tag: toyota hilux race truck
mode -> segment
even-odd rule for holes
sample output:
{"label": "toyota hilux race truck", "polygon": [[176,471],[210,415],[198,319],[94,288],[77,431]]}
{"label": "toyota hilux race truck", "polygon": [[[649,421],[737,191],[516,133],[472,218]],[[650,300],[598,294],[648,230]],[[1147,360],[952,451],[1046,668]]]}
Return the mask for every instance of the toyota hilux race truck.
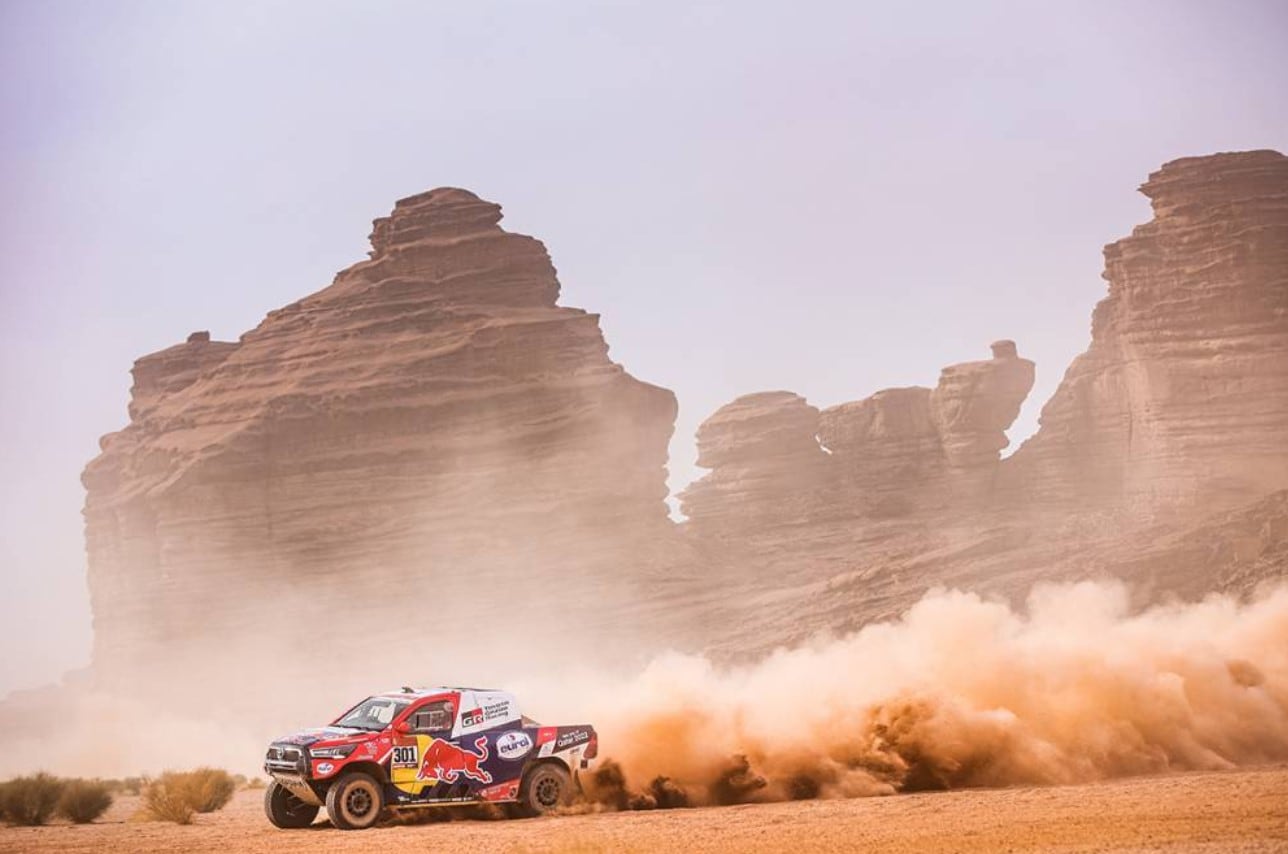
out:
{"label": "toyota hilux race truck", "polygon": [[546,727],[522,716],[512,694],[493,690],[442,687],[408,689],[367,697],[327,726],[276,739],[268,748],[264,769],[272,779],[265,794],[265,809],[270,822],[281,829],[310,826],[323,805],[333,826],[343,829],[363,829],[373,826],[384,811],[486,803],[507,804],[510,812],[523,816],[538,816],[570,801],[577,772],[598,754],[597,734],[590,725]]}

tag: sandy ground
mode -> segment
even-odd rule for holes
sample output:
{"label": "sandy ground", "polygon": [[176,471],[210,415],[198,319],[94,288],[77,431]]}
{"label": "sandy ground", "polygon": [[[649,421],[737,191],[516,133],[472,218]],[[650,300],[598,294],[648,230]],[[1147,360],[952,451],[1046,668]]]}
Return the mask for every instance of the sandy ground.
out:
{"label": "sandy ground", "polygon": [[136,798],[122,798],[101,822],[89,826],[53,825],[41,828],[0,828],[0,852],[249,852],[442,851],[577,852],[616,851],[829,851],[879,850],[885,852],[978,851],[1288,851],[1288,765],[1262,769],[1140,778],[1081,786],[964,791],[838,801],[816,801],[723,808],[569,816],[521,821],[469,821],[381,827],[363,832],[337,832],[322,819],[309,830],[282,831],[272,828],[261,813],[261,791],[241,791],[224,811],[203,817],[188,827],[127,821],[137,806]]}

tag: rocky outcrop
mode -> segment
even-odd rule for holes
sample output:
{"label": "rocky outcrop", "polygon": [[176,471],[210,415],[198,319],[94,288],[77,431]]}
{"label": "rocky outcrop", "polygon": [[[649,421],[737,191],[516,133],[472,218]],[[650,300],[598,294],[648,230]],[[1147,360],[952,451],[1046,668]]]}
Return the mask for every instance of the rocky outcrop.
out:
{"label": "rocky outcrop", "polygon": [[[462,190],[442,189],[403,200],[373,228],[371,258],[342,272],[329,288],[276,311],[234,345],[197,337],[137,362],[130,425],[104,438],[102,454],[84,472],[98,678],[116,679],[163,653],[183,657],[202,639],[219,637],[224,659],[254,660],[237,639],[271,634],[276,660],[357,659],[371,682],[371,661],[385,662],[392,685],[462,638],[504,660],[536,637],[546,655],[614,655],[613,639],[643,640],[640,650],[701,645],[734,656],[895,615],[932,586],[956,586],[1018,600],[1036,581],[1120,574],[1154,594],[1254,587],[1256,579],[1284,574],[1284,500],[1265,497],[1288,485],[1288,159],[1272,151],[1175,160],[1144,184],[1155,218],[1105,250],[1108,294],[1094,311],[1091,340],[1043,411],[1039,433],[1003,461],[1006,434],[1033,383],[1034,368],[1009,341],[996,342],[991,359],[947,366],[934,387],[889,389],[821,411],[791,391],[746,395],[719,409],[698,430],[699,464],[710,471],[680,495],[686,522],[674,526],[664,505],[666,448],[676,410],[671,392],[638,382],[609,360],[596,315],[557,305],[558,281],[542,244],[499,228],[500,209]],[[505,633],[479,633],[480,620],[503,621]]]}
{"label": "rocky outcrop", "polygon": [[[1282,491],[1288,487],[1288,157],[1262,151],[1189,158],[1166,164],[1141,187],[1153,204],[1154,219],[1104,250],[1108,294],[1094,310],[1090,347],[1073,364],[1043,410],[1039,432],[1004,461],[1005,434],[1033,383],[1034,367],[1007,340],[993,345],[993,359],[945,367],[935,388],[890,389],[822,411],[817,434],[827,462],[800,472],[792,487],[793,502],[808,509],[808,523],[774,528],[749,511],[773,500],[773,493],[756,489],[754,473],[785,464],[787,456],[754,418],[727,432],[723,408],[699,430],[725,436],[725,452],[699,461],[713,471],[690,488],[685,533],[714,565],[722,552],[739,571],[735,600],[758,604],[743,610],[723,602],[717,623],[729,628],[716,644],[732,655],[756,644],[786,643],[896,615],[933,585],[955,586],[1020,600],[1036,581],[1113,576],[1128,579],[1141,596],[1194,595],[1213,589],[1248,591],[1260,580],[1288,575],[1283,544],[1286,514]],[[804,458],[800,429],[791,457]]]}
{"label": "rocky outcrop", "polygon": [[136,362],[130,425],[103,440],[103,452],[84,470],[89,576],[95,623],[95,669],[100,678],[119,681],[156,656],[192,654],[192,644],[215,638],[226,644],[276,626],[282,658],[308,661],[340,638],[308,628],[341,619],[354,626],[360,651],[404,649],[408,626],[432,624],[434,638],[477,629],[484,614],[504,615],[518,626],[524,615],[562,614],[542,630],[552,643],[579,618],[592,627],[610,621],[667,558],[666,455],[677,405],[671,392],[636,380],[610,360],[595,314],[556,305],[560,283],[541,242],[500,229],[501,208],[460,189],[440,189],[399,201],[390,216],[375,221],[370,259],[342,271],[330,287],[274,312],[236,344],[210,341],[206,333]]}
{"label": "rocky outcrop", "polygon": [[1284,452],[1288,422],[1288,158],[1274,151],[1254,151],[1175,160],[1151,175],[1140,190],[1151,199],[1155,218],[1105,249],[1105,274],[1110,290],[1093,313],[1091,346],[1070,366],[1059,389],[1042,411],[1040,431],[1007,462],[1013,488],[1040,502],[1091,505],[1111,501],[1146,515],[1161,506],[1202,504],[1205,510],[1236,506],[1288,483],[1288,454]]}
{"label": "rocky outcrop", "polygon": [[860,401],[846,403],[823,410],[818,438],[830,453],[837,483],[844,484],[845,504],[875,516],[898,515],[909,511],[915,496],[925,496],[933,484],[943,481],[946,466],[942,440],[931,409],[932,390],[923,386],[882,390]]}
{"label": "rocky outcrop", "polygon": [[992,360],[946,366],[935,389],[915,387],[883,390],[868,398],[819,411],[790,391],[746,395],[721,408],[698,429],[699,466],[713,470],[684,492],[682,507],[696,536],[737,536],[745,540],[764,538],[766,525],[896,516],[943,506],[948,499],[978,500],[987,489],[1008,440],[1005,435],[1034,381],[1034,363],[1018,357],[1014,341],[994,343]]}
{"label": "rocky outcrop", "polygon": [[1014,341],[1006,340],[992,344],[992,360],[964,363],[945,368],[929,401],[930,411],[940,437],[949,473],[966,473],[990,468],[999,461],[999,452],[1010,443],[1004,433],[1015,420],[1034,382],[1035,366],[1031,361],[1019,358]]}
{"label": "rocky outcrop", "polygon": [[163,397],[180,391],[194,383],[202,374],[222,363],[237,347],[236,343],[211,341],[209,331],[193,332],[186,342],[143,357],[136,361],[132,370],[133,382],[129,412],[131,419],[141,418]]}
{"label": "rocky outcrop", "polygon": [[773,525],[811,521],[817,510],[812,496],[826,477],[827,456],[818,443],[819,411],[792,392],[780,391],[746,395],[724,406],[702,424],[697,434],[698,465],[714,471],[681,494],[682,511],[710,536],[743,535]]}

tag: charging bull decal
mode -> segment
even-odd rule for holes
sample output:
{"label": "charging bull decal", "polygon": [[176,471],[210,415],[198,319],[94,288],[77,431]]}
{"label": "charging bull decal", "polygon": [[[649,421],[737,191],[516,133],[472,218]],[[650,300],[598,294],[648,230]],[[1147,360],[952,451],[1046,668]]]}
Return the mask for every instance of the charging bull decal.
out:
{"label": "charging bull decal", "polygon": [[435,739],[423,750],[416,779],[421,781],[428,780],[437,780],[453,784],[462,776],[482,784],[492,783],[493,776],[479,766],[489,758],[486,736],[480,736],[474,743],[476,753],[441,739]]}

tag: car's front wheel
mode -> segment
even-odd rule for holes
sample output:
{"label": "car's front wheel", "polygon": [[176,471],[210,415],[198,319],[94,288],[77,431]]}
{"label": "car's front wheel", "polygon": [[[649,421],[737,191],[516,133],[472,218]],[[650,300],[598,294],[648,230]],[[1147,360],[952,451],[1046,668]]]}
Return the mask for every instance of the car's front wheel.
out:
{"label": "car's front wheel", "polygon": [[332,785],[327,792],[326,803],[328,816],[333,826],[346,830],[365,829],[375,825],[383,810],[383,793],[379,782],[370,775],[358,771],[344,775]]}
{"label": "car's front wheel", "polygon": [[309,804],[297,797],[274,779],[265,791],[264,804],[266,814],[271,823],[278,828],[290,829],[309,827],[316,817],[320,806]]}

